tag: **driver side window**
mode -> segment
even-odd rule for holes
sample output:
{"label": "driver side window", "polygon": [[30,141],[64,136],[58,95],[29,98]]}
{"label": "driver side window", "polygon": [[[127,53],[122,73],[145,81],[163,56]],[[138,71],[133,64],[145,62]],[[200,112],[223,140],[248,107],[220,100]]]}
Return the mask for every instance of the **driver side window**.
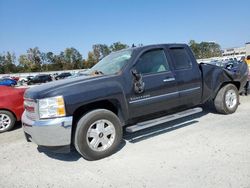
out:
{"label": "driver side window", "polygon": [[135,67],[138,73],[145,74],[157,73],[166,71],[170,71],[166,56],[164,50],[160,49],[156,50],[154,50],[146,52],[141,56],[137,62]]}

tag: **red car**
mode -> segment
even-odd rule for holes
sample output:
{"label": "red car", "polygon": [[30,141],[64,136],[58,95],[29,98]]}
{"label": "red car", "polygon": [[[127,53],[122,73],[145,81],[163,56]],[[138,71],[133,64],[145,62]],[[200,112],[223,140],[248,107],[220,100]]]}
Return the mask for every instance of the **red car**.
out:
{"label": "red car", "polygon": [[23,103],[23,97],[24,93],[27,88],[16,88],[5,86],[0,86],[0,133],[10,130],[14,127],[16,121],[20,121],[21,119],[22,114],[24,110]]}

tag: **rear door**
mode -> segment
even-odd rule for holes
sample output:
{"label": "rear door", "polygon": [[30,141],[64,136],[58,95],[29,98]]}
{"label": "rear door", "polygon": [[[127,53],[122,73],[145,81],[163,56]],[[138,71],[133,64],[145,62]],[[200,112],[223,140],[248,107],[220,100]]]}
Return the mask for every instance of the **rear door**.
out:
{"label": "rear door", "polygon": [[160,48],[146,51],[140,56],[133,69],[142,74],[142,80],[145,84],[144,93],[138,94],[133,91],[131,91],[128,97],[129,105],[130,117],[137,117],[146,115],[158,112],[167,110],[177,105],[178,103],[178,99],[179,95],[175,77],[170,67],[170,65],[164,49]]}
{"label": "rear door", "polygon": [[199,104],[201,100],[202,92],[202,83],[201,72],[197,63],[190,49],[186,46],[185,45],[181,46],[174,45],[169,47],[169,53],[171,57],[173,63],[178,89],[180,96],[180,105],[187,107],[193,106]]}

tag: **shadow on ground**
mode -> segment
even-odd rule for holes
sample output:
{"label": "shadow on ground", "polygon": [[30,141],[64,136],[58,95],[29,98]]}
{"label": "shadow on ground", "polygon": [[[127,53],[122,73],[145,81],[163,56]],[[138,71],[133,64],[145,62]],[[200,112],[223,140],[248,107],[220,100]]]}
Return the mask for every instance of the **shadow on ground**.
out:
{"label": "shadow on ground", "polygon": [[[210,112],[207,108],[204,108],[203,112],[196,114],[183,118],[166,123],[162,124],[133,133],[127,133],[124,131],[123,140],[117,152],[123,148],[126,144],[126,140],[127,141],[131,143],[135,143],[163,134],[167,133],[174,130],[197,124],[199,121],[196,119],[205,115]],[[82,157],[75,149],[74,147],[71,148],[71,152],[69,153],[55,153],[50,150],[43,147],[37,147],[38,151],[45,154],[46,155],[51,158],[59,160],[64,161],[70,162],[77,161]]]}
{"label": "shadow on ground", "polygon": [[[70,152],[68,153],[56,153],[50,150],[45,147],[39,147],[38,145],[37,150],[41,153],[43,153],[49,157],[55,159],[68,162],[78,161],[78,160],[83,157],[76,151],[76,150],[72,145],[72,147]],[[118,149],[117,152],[121,150],[126,144],[126,143],[123,139]]]}
{"label": "shadow on ground", "polygon": [[55,159],[63,161],[71,162],[79,160],[81,157],[81,156],[73,147],[69,153],[56,153],[50,150],[45,147],[42,147],[38,146],[37,149],[40,153],[43,153],[49,157]]}
{"label": "shadow on ground", "polygon": [[209,113],[210,111],[206,106],[203,111],[199,113],[185,117],[175,120],[165,123],[149,128],[133,133],[125,133],[124,135],[124,139],[131,143],[135,143],[163,134],[173,131],[177,129],[183,128],[189,126],[194,125],[199,122],[197,119]]}

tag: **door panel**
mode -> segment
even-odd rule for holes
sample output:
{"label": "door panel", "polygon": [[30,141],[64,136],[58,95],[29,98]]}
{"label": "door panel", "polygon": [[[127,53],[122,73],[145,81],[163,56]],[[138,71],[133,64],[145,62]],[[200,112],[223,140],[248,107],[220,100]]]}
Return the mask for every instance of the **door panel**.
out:
{"label": "door panel", "polygon": [[180,104],[188,107],[196,105],[200,103],[202,94],[202,84],[201,73],[199,69],[198,65],[195,60],[190,56],[189,52],[186,48],[182,47],[183,48],[177,47],[179,48],[170,48],[170,55],[171,55],[175,70],[176,80],[178,86],[178,90],[180,94]]}
{"label": "door panel", "polygon": [[[129,97],[128,101],[129,101],[130,116],[132,117],[136,117],[154,113],[167,110],[171,108],[176,106],[177,103],[178,105],[178,95],[179,97],[178,89],[176,84],[176,80],[171,72],[165,73],[167,72],[163,72],[158,74],[143,76],[143,81],[145,84],[145,89],[143,93],[141,94],[137,94],[133,92],[132,93]],[[168,81],[163,81],[165,80],[170,80]]]}
{"label": "door panel", "polygon": [[[134,68],[137,72],[142,74],[142,80],[145,86],[144,88],[144,92],[139,94],[135,93],[132,88],[131,93],[127,96],[129,108],[130,117],[137,117],[147,115],[158,112],[165,111],[171,108],[176,106],[178,104],[179,96],[178,90],[175,77],[171,70],[170,65],[168,62],[164,49],[156,49],[143,53],[136,64]],[[132,81],[131,85],[135,84]]]}

